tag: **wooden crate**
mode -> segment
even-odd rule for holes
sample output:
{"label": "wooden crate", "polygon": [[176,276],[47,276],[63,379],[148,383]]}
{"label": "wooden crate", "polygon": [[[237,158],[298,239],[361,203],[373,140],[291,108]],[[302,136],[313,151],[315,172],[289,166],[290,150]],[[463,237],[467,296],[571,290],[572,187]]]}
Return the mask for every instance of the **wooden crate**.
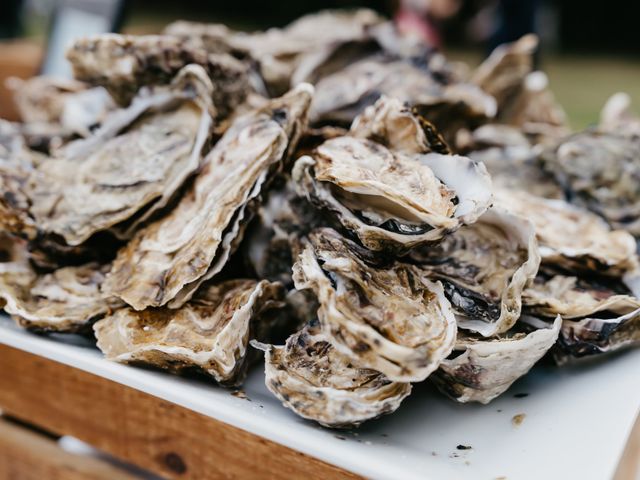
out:
{"label": "wooden crate", "polygon": [[[58,435],[71,435],[116,457],[167,478],[217,479],[222,478],[291,478],[322,479],[359,478],[353,474],[283,446],[150,395],[74,368],[0,344],[0,407],[6,414]],[[37,466],[36,461],[23,463],[13,454],[16,446],[0,452],[0,463],[11,456],[13,466],[22,464],[24,476],[13,477],[0,469],[0,478],[57,478],[51,475],[33,477],[30,472],[63,467],[43,459],[43,465]],[[60,478],[64,478],[64,470],[60,470]]]}

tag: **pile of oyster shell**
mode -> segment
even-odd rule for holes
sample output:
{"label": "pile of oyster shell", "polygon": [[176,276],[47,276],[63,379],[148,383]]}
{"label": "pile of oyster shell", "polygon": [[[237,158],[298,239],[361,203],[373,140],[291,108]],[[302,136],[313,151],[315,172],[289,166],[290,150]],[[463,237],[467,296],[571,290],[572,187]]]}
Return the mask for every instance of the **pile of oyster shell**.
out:
{"label": "pile of oyster shell", "polygon": [[111,360],[166,369],[174,373],[199,372],[226,386],[240,386],[251,363],[264,351],[267,388],[296,414],[331,427],[353,426],[396,410],[415,384],[428,379],[455,401],[489,403],[544,357],[561,364],[573,358],[599,355],[640,344],[640,288],[635,236],[640,235],[640,119],[629,112],[629,97],[618,93],[605,105],[599,125],[573,135],[541,72],[532,71],[532,56],[538,41],[533,35],[500,47],[476,70],[450,62],[430,47],[399,35],[391,23],[368,10],[311,14],[282,29],[251,33],[235,32],[222,25],[175,22],[157,36],[104,35],[77,40],[66,53],[76,75],[73,81],[39,78],[11,83],[23,123],[0,122],[1,240],[0,293],[5,311],[22,327],[39,332],[69,332],[95,335],[99,349]]}

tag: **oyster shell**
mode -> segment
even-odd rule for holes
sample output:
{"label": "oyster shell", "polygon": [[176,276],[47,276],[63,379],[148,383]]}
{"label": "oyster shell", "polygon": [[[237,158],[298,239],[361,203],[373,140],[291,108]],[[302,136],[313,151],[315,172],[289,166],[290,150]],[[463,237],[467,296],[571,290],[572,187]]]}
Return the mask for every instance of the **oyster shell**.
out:
{"label": "oyster shell", "polygon": [[581,357],[614,351],[640,343],[640,301],[631,290],[632,286],[618,280],[594,276],[573,276],[548,269],[542,269],[535,282],[523,293],[523,302],[527,310],[544,320],[558,314],[562,316],[563,322],[554,356],[558,362],[562,363],[571,357]]}
{"label": "oyster shell", "polygon": [[504,335],[489,339],[460,334],[456,343],[453,357],[442,361],[439,368],[431,377],[438,389],[451,398],[461,403],[476,402],[486,404],[503,393],[519,378],[526,374],[553,346],[558,338],[562,323],[559,315],[550,325],[543,324],[529,332],[523,330],[508,332]]}
{"label": "oyster shell", "polygon": [[631,113],[631,98],[627,93],[619,92],[610,97],[607,101],[601,112],[598,128],[600,131],[628,136],[640,136],[640,117]]}
{"label": "oyster shell", "polygon": [[0,297],[6,302],[4,308],[20,326],[31,330],[47,332],[88,332],[92,323],[122,306],[122,302],[101,292],[100,288],[109,267],[96,264],[88,264],[77,267],[65,267],[48,274],[39,274],[32,270],[26,262],[17,262],[12,264],[12,268],[4,268],[0,273]]}
{"label": "oyster shell", "polygon": [[596,215],[561,200],[544,199],[521,191],[510,191],[496,188],[494,192],[495,204],[505,209],[530,220],[534,224],[543,264],[559,265],[570,271],[591,271],[610,276],[620,276],[636,268],[637,262],[635,253],[636,247],[633,237],[624,231],[612,230]]}
{"label": "oyster shell", "polygon": [[444,154],[450,154],[450,148],[436,127],[415,111],[404,105],[397,99],[382,96],[375,104],[366,108],[354,121],[349,132],[354,137],[367,139],[379,142],[393,151],[409,154],[418,154],[434,152]]}
{"label": "oyster shell", "polygon": [[245,52],[259,64],[259,71],[271,94],[278,95],[302,81],[312,80],[299,73],[293,82],[292,77],[301,62],[309,55],[328,55],[346,42],[364,41],[370,37],[368,29],[384,20],[376,13],[368,9],[358,9],[351,11],[329,10],[303,16],[282,29],[271,29],[267,31],[247,34],[237,34],[228,39],[235,49]]}
{"label": "oyster shell", "polygon": [[464,130],[459,130],[456,139],[456,150],[472,159],[485,165],[496,187],[513,190],[520,190],[545,198],[564,198],[564,193],[553,176],[544,170],[539,160],[537,146],[532,145],[525,134],[518,128],[509,125],[497,124],[486,124],[471,132]]}
{"label": "oyster shell", "polygon": [[533,56],[538,46],[538,39],[534,34],[529,34],[512,43],[504,44],[496,48],[490,55],[472,74],[471,82],[496,99],[499,112],[503,111],[519,92],[526,77],[533,70]]}
{"label": "oyster shell", "polygon": [[304,127],[313,88],[307,84],[302,84],[283,97],[270,101],[265,107],[236,120],[204,160],[204,164],[193,185],[171,212],[143,229],[119,252],[104,286],[105,291],[121,298],[137,310],[167,304],[174,309],[183,305],[202,282],[212,277],[222,269],[231,253],[236,249],[253,212],[253,205],[289,153],[294,149],[300,132]]}
{"label": "oyster shell", "polygon": [[561,315],[563,319],[575,319],[588,316],[592,316],[600,313],[608,316],[612,314],[619,315],[630,313],[640,308],[640,300],[634,296],[628,286],[619,280],[584,276],[575,276],[565,273],[560,273],[544,268],[535,280],[523,293],[523,301],[528,311],[533,312],[536,316],[547,317]]}
{"label": "oyster shell", "polygon": [[71,64],[75,78],[96,86],[104,86],[118,103],[125,105],[134,97],[141,87],[169,83],[182,68],[190,64],[197,64],[206,70],[207,74],[216,87],[211,93],[219,117],[225,117],[244,100],[249,90],[249,83],[246,66],[228,54],[210,54],[204,49],[182,41],[179,37],[164,35],[137,36],[113,34],[105,34],[76,40],[67,51],[67,57]]}
{"label": "oyster shell", "polygon": [[391,261],[384,264],[378,256],[342,237],[334,229],[317,229],[309,235],[309,241],[294,264],[294,281],[297,289],[311,289],[317,297],[320,305],[318,316],[323,331],[337,350],[351,359],[354,365],[384,373],[390,380],[400,382],[423,381],[450,352],[455,341],[456,330],[455,319],[440,283],[427,280],[415,267]]}
{"label": "oyster shell", "polygon": [[303,418],[315,421],[326,427],[339,428],[359,426],[362,422],[396,411],[403,399],[411,393],[411,383],[392,382],[382,374],[373,370],[355,367],[349,358],[337,350],[316,323],[307,326],[287,339],[285,346],[257,346],[265,349],[265,383],[269,390],[287,407]]}
{"label": "oyster shell", "polygon": [[73,134],[87,136],[93,126],[100,124],[108,113],[115,106],[112,99],[103,87],[87,88],[86,84],[73,80],[44,76],[38,76],[27,80],[12,78],[9,83],[18,112],[22,121],[27,124],[26,131],[43,131],[48,128],[52,133],[58,130],[57,134],[63,137],[69,137]]}
{"label": "oyster shell", "polygon": [[492,53],[476,70],[471,77],[472,82],[497,100],[497,114],[496,118],[498,122],[516,126],[536,140],[536,142],[549,141],[559,138],[569,133],[566,115],[564,111],[556,102],[548,87],[548,77],[542,72],[533,70],[533,56],[538,47],[538,38],[531,33],[512,43],[499,46]]}
{"label": "oyster shell", "polygon": [[477,332],[484,336],[491,336],[508,331],[520,317],[523,288],[536,277],[540,261],[540,257],[533,226],[526,220],[494,206],[480,217],[476,223],[462,228],[447,236],[438,244],[415,248],[409,254],[409,258],[430,278],[440,280],[443,284],[446,295],[459,317],[458,327]]}
{"label": "oyster shell", "polygon": [[281,285],[266,281],[244,280],[229,280],[220,283],[203,285],[192,299],[179,309],[157,308],[136,311],[131,308],[123,308],[97,322],[94,326],[98,346],[108,359],[123,363],[146,365],[169,370],[175,373],[186,371],[198,371],[211,376],[219,383],[227,385],[239,385],[245,377],[248,360],[248,342],[253,338],[264,340],[273,310],[282,306],[283,290]]}
{"label": "oyster shell", "polygon": [[213,108],[210,97],[213,87],[203,69],[196,65],[189,65],[179,72],[169,89],[137,97],[128,109],[115,111],[91,137],[68,144],[59,154],[41,163],[32,175],[30,197],[32,204],[30,209],[41,231],[59,234],[71,246],[80,245],[96,232],[108,229],[139,214],[124,230],[131,230],[155,211],[165,206],[191,174],[198,168],[212,123]]}
{"label": "oyster shell", "polygon": [[484,167],[464,157],[437,154],[411,155],[392,151],[380,144],[369,140],[346,136],[328,140],[318,147],[312,156],[304,156],[296,162],[292,175],[300,195],[305,196],[313,204],[329,212],[348,230],[354,232],[366,247],[375,250],[405,250],[419,244],[436,241],[465,224],[473,223],[489,207],[491,200],[491,180]]}
{"label": "oyster shell", "polygon": [[495,100],[474,85],[459,83],[446,84],[438,81],[428,65],[424,68],[404,59],[391,59],[384,55],[368,57],[353,63],[345,68],[323,78],[318,81],[310,118],[312,125],[339,124],[348,125],[368,106],[373,104],[383,95],[397,99],[401,102],[418,107],[422,115],[444,132],[445,138],[450,139],[461,125],[472,128],[494,116],[496,109]]}
{"label": "oyster shell", "polygon": [[640,236],[640,158],[637,153],[640,149],[640,136],[592,131],[585,131],[566,138],[555,147],[546,151],[542,157],[546,168],[553,174],[570,196],[571,201],[588,209],[603,217],[613,228],[626,230],[635,236]]}

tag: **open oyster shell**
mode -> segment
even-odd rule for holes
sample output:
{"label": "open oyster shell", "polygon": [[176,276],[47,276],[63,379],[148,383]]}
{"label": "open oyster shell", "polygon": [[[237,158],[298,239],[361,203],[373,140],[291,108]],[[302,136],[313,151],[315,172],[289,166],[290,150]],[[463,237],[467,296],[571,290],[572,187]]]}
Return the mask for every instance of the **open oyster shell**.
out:
{"label": "open oyster shell", "polygon": [[570,271],[590,271],[616,277],[636,268],[637,262],[635,253],[636,245],[633,237],[626,232],[611,230],[602,219],[587,211],[561,200],[545,199],[519,191],[494,189],[495,204],[529,220],[534,224],[543,264],[559,265]]}
{"label": "open oyster shell", "polygon": [[354,365],[375,370],[385,374],[391,381],[411,382],[424,380],[450,352],[455,341],[456,330],[455,319],[440,283],[428,281],[415,267],[391,261],[384,264],[378,256],[339,235],[335,230],[325,228],[316,230],[309,235],[309,243],[300,254],[294,268],[294,281],[297,289],[312,289],[320,305],[318,316],[323,331],[337,350],[351,359]]}
{"label": "open oyster shell", "polygon": [[533,312],[536,316],[553,317],[559,314],[564,319],[573,319],[600,314],[608,316],[627,314],[640,308],[640,301],[623,282],[605,278],[589,277],[579,277],[564,273],[559,273],[543,269],[535,280],[523,293],[523,301],[528,311]]}
{"label": "open oyster shell", "polygon": [[447,236],[438,245],[428,245],[413,249],[408,256],[429,278],[440,280],[444,284],[445,293],[459,317],[458,326],[488,336],[504,333],[512,327],[520,316],[523,289],[536,275],[540,262],[540,256],[533,226],[529,221],[493,206],[472,225],[466,226]]}
{"label": "open oyster shell", "polygon": [[489,207],[491,200],[491,180],[484,167],[464,157],[437,154],[409,155],[392,151],[373,141],[346,136],[328,140],[318,147],[312,156],[304,156],[296,162],[292,175],[300,194],[309,199],[311,203],[329,212],[348,230],[356,234],[365,246],[373,250],[406,250],[418,244],[436,241],[465,224],[473,223]]}
{"label": "open oyster shell", "polygon": [[199,166],[212,124],[213,107],[210,98],[213,87],[204,70],[195,64],[181,70],[170,87],[150,94],[142,93],[127,109],[115,111],[91,137],[68,144],[59,154],[41,163],[31,176],[32,186],[29,193],[32,205],[30,209],[40,230],[61,235],[70,246],[81,244],[98,231],[109,229],[137,215],[121,232],[126,237],[142,221],[167,204],[186,180]]}
{"label": "open oyster shell", "polygon": [[265,385],[285,406],[304,418],[313,420],[327,427],[341,428],[357,426],[363,422],[395,411],[403,400],[411,391],[411,383],[392,382],[379,372],[354,366],[349,358],[338,351],[316,323],[308,326],[288,338],[284,346],[257,346],[265,349]]}
{"label": "open oyster shell", "polygon": [[503,393],[519,378],[526,374],[553,346],[558,338],[562,323],[559,316],[549,325],[543,324],[529,332],[521,329],[490,339],[478,338],[460,333],[451,358],[443,360],[439,368],[431,377],[438,389],[451,398],[461,403],[476,402],[486,404]]}
{"label": "open oyster shell", "polygon": [[118,103],[125,105],[134,97],[141,87],[169,83],[182,68],[190,64],[196,64],[202,67],[216,87],[211,93],[218,115],[224,117],[231,113],[245,98],[250,89],[246,66],[230,55],[224,53],[218,54],[208,53],[205,49],[185,42],[179,37],[164,35],[137,36],[113,34],[104,34],[95,36],[80,38],[73,43],[66,54],[71,64],[75,78],[86,82],[91,85],[104,86]]}
{"label": "open oyster shell", "polygon": [[220,271],[241,241],[246,225],[251,218],[257,200],[287,156],[294,148],[300,133],[305,125],[308,108],[313,90],[308,84],[302,84],[281,98],[272,100],[264,107],[237,119],[204,160],[204,164],[193,184],[173,210],[163,217],[144,228],[119,252],[104,286],[105,291],[121,298],[137,310],[167,304],[174,309],[182,306],[191,296],[200,284]]}
{"label": "open oyster shell", "polygon": [[178,373],[185,371],[198,371],[214,377],[217,382],[227,385],[236,385],[241,383],[246,373],[249,341],[255,338],[264,340],[274,308],[281,307],[284,293],[281,285],[266,281],[244,280],[230,280],[219,283],[203,285],[192,299],[179,309],[155,308],[138,311],[128,308],[120,309],[95,324],[94,329],[98,346],[108,359],[120,362],[152,366]]}
{"label": "open oyster shell", "polygon": [[558,314],[562,316],[563,322],[554,358],[561,363],[572,357],[581,357],[614,351],[640,343],[640,301],[625,282],[605,277],[589,276],[573,276],[543,268],[535,282],[523,293],[523,302],[527,310],[546,321]]}
{"label": "open oyster shell", "polygon": [[583,206],[603,217],[613,228],[626,230],[636,237],[640,236],[640,160],[638,154],[640,150],[640,136],[592,131],[585,131],[573,135],[563,140],[554,148],[545,151],[542,157],[546,169],[555,176],[558,181],[570,195],[572,203]]}
{"label": "open oyster shell", "polygon": [[88,264],[77,267],[65,267],[48,274],[39,274],[32,270],[26,262],[14,262],[9,269],[7,264],[0,272],[0,296],[5,302],[4,308],[20,326],[31,330],[47,332],[86,332],[90,330],[92,323],[122,306],[122,302],[101,292],[100,288],[109,267],[95,264]]}

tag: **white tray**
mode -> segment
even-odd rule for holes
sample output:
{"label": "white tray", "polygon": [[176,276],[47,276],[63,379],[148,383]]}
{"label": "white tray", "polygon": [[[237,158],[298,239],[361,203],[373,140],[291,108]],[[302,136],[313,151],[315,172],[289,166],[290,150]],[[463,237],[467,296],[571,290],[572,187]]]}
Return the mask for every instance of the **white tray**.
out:
{"label": "white tray", "polygon": [[[640,350],[625,352],[601,362],[565,368],[538,367],[490,405],[459,405],[442,397],[427,384],[416,385],[414,392],[394,414],[369,423],[352,432],[328,430],[300,419],[280,405],[264,386],[261,368],[254,369],[243,387],[250,401],[234,397],[226,390],[215,385],[107,362],[89,342],[70,336],[42,337],[19,330],[5,317],[0,319],[0,342],[86,371],[151,394],[222,421],[367,477],[386,479],[493,479],[505,476],[508,480],[531,479],[566,479],[573,478],[601,480],[612,477],[629,435],[640,405]],[[524,421],[517,427],[512,424],[512,416],[525,413]],[[471,446],[470,450],[457,450],[458,445]],[[518,393],[528,393],[524,398],[513,397]]]}

